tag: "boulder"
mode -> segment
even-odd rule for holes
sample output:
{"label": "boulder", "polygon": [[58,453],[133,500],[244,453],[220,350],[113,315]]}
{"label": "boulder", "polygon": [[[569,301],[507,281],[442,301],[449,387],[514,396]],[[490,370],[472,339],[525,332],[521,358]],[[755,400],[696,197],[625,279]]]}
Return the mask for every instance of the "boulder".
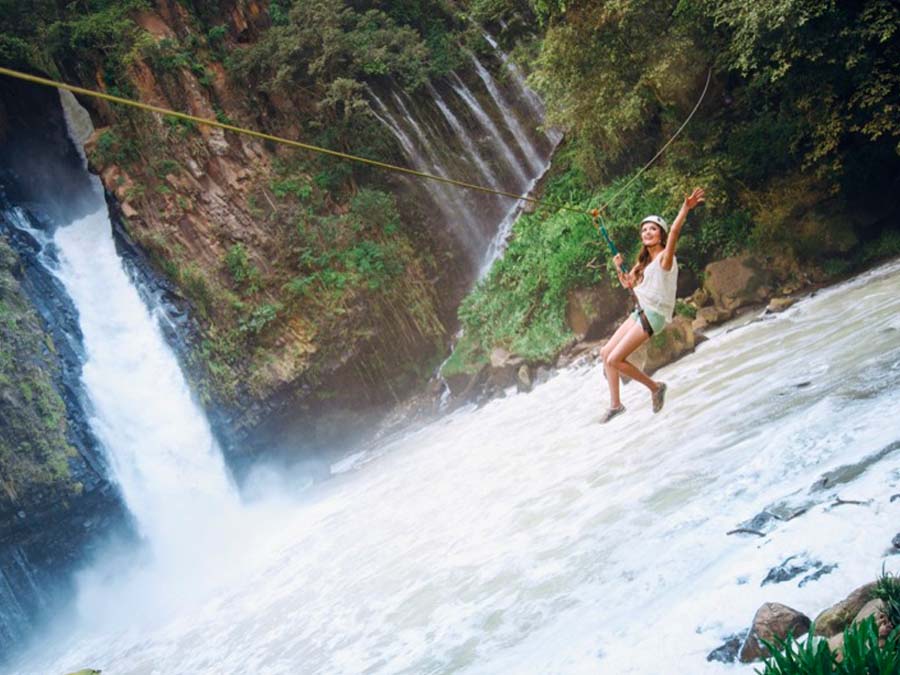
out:
{"label": "boulder", "polygon": [[519,392],[527,392],[531,391],[533,384],[530,370],[528,364],[522,364],[517,371],[517,388]]}
{"label": "boulder", "polygon": [[694,331],[702,330],[711,325],[715,325],[727,320],[734,316],[732,311],[719,308],[713,305],[698,308],[697,314],[692,323],[692,327]]}
{"label": "boulder", "polygon": [[688,302],[697,308],[702,308],[709,304],[711,300],[709,292],[702,287],[700,287],[688,298]]}
{"label": "boulder", "polygon": [[805,555],[792,555],[786,559],[779,565],[771,569],[761,583],[761,586],[772,584],[782,583],[790,580],[808,571],[821,568],[822,564],[820,561],[807,558]]}
{"label": "boulder", "polygon": [[706,267],[705,274],[704,287],[715,306],[722,309],[732,311],[744,306],[762,301],[771,294],[771,285],[776,282],[776,276],[766,261],[756,256],[745,255],[729,258],[711,263]]}
{"label": "boulder", "polygon": [[726,638],[722,645],[710,652],[707,656],[707,661],[715,661],[723,663],[734,663],[738,657],[738,653],[743,642],[749,634],[747,630],[734,634]]}
{"label": "boulder", "polygon": [[490,356],[490,368],[488,372],[486,386],[491,389],[502,390],[517,384],[520,366],[524,365],[524,358],[514,356],[504,349],[497,347],[492,350]]}
{"label": "boulder", "polygon": [[487,373],[488,368],[486,363],[482,368],[473,373],[460,373],[444,377],[452,397],[462,397],[466,396],[473,391],[478,384],[483,381]]}
{"label": "boulder", "polygon": [[503,348],[497,347],[491,351],[490,358],[490,364],[492,368],[499,368],[504,366],[511,357],[511,354]]}
{"label": "boulder", "polygon": [[681,356],[692,351],[695,346],[695,338],[691,320],[682,316],[676,316],[663,330],[639,347],[629,359],[633,363],[649,375],[665,365],[674,361]]}
{"label": "boulder", "polygon": [[874,618],[878,624],[882,623],[882,617],[884,613],[884,602],[880,599],[872,599],[867,602],[859,611],[854,618],[853,623],[859,623],[870,617],[874,617]]}
{"label": "boulder", "polygon": [[828,638],[828,645],[829,649],[835,656],[836,662],[841,662],[843,657],[844,633],[840,632]]}
{"label": "boulder", "polygon": [[796,298],[786,297],[775,297],[777,298],[772,298],[768,304],[766,311],[770,313],[779,313],[789,308],[796,302]]}
{"label": "boulder", "polygon": [[614,330],[618,321],[630,306],[627,294],[605,282],[593,286],[572,290],[567,294],[566,317],[567,327],[581,340],[593,340],[610,333]]}
{"label": "boulder", "polygon": [[783,639],[792,634],[795,638],[804,634],[809,630],[811,623],[809,618],[796,610],[778,603],[765,603],[757,610],[749,633],[740,650],[739,657],[741,662],[748,663],[768,656],[769,652],[758,640],[763,639],[772,642],[776,637]]}
{"label": "boulder", "polygon": [[821,612],[815,619],[815,631],[817,635],[828,637],[841,633],[866,604],[870,599],[875,586],[875,582],[871,582],[856,589],[843,600]]}

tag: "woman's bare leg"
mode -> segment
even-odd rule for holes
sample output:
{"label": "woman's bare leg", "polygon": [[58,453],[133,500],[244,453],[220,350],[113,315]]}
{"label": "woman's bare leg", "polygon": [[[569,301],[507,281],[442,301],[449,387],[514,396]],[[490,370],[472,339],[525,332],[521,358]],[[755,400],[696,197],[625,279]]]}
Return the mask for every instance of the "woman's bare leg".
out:
{"label": "woman's bare leg", "polygon": [[[611,351],[606,360],[607,367],[615,370],[619,373],[626,375],[639,382],[654,392],[659,388],[658,384],[639,369],[626,360],[649,337],[641,325],[632,321],[633,325],[629,330],[618,342]],[[610,401],[613,408],[618,402],[618,395],[615,401]]]}
{"label": "woman's bare leg", "polygon": [[621,405],[620,396],[620,388],[619,371],[609,365],[609,356],[636,324],[632,317],[628,317],[603,347],[600,352],[603,362],[610,393],[610,408],[617,408]]}

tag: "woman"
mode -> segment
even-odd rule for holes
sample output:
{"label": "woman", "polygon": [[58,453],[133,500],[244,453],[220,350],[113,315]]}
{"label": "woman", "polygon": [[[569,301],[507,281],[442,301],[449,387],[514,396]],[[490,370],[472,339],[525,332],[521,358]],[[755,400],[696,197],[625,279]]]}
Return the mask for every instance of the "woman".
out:
{"label": "woman", "polygon": [[605,423],[625,411],[620,399],[619,389],[620,375],[628,376],[646,386],[651,391],[653,412],[660,412],[665,402],[666,384],[653,380],[626,359],[653,334],[659,333],[674,314],[678,268],[675,251],[680,232],[689,212],[704,200],[705,192],[697,187],[685,200],[671,228],[660,216],[649,216],[641,222],[641,237],[643,245],[636,265],[627,274],[622,271],[624,262],[620,253],[614,257],[620,282],[625,288],[633,288],[640,305],[617,330],[601,351],[610,394],[610,407],[601,417],[600,422]]}

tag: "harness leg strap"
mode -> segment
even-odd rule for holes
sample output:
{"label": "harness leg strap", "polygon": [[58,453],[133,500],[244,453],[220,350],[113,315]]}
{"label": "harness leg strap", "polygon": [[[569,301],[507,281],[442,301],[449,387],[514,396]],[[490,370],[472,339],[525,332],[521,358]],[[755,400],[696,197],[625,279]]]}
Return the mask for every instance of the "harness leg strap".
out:
{"label": "harness leg strap", "polygon": [[641,307],[637,307],[638,316],[641,324],[646,333],[651,337],[655,334],[650,323],[646,316],[644,311]]}

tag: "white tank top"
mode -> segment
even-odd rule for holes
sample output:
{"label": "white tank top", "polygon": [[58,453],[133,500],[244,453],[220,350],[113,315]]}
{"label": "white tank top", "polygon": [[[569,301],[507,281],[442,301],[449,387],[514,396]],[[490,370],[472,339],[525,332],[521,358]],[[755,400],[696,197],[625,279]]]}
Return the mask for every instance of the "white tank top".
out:
{"label": "white tank top", "polygon": [[674,311],[677,287],[678,268],[677,259],[673,256],[672,268],[668,271],[663,270],[660,264],[662,253],[659,253],[645,269],[642,281],[634,289],[642,308],[646,310],[652,310],[664,316],[667,321],[671,321]]}

